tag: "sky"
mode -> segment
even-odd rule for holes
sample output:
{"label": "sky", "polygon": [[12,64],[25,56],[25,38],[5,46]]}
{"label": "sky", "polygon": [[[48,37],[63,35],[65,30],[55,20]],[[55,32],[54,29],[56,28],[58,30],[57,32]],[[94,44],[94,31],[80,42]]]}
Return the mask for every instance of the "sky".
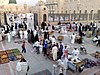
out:
{"label": "sky", "polygon": [[[34,5],[39,2],[37,1],[39,0],[16,0],[17,2],[17,4],[23,4]],[[44,1],[46,0],[42,0]]]}

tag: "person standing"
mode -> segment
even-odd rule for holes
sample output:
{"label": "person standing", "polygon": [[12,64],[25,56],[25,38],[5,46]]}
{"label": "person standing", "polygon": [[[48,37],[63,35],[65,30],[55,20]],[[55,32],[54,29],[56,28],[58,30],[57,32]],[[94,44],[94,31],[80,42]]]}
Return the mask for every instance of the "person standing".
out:
{"label": "person standing", "polygon": [[15,23],[15,30],[17,30],[17,23]]}
{"label": "person standing", "polygon": [[36,39],[37,30],[34,30],[33,34],[34,32],[34,42]]}
{"label": "person standing", "polygon": [[62,56],[62,59],[64,67],[64,75],[66,75],[66,71],[68,68],[68,50],[65,50]]}
{"label": "person standing", "polygon": [[24,39],[27,39],[27,31],[25,29],[24,34]]}
{"label": "person standing", "polygon": [[17,69],[16,75],[27,75],[27,74],[29,70],[30,69],[27,61],[23,58],[21,58],[21,59],[16,65],[16,71]]}
{"label": "person standing", "polygon": [[31,35],[30,30],[27,31],[28,33],[27,37],[28,35],[28,42],[31,43]]}
{"label": "person standing", "polygon": [[60,31],[60,33],[62,33],[63,35],[64,31],[63,26]]}
{"label": "person standing", "polygon": [[54,32],[55,29],[54,25],[52,25],[52,29]]}
{"label": "person standing", "polygon": [[48,31],[46,29],[44,32],[44,39],[47,39],[48,35]]}
{"label": "person standing", "polygon": [[23,39],[23,34],[22,30],[19,31],[20,35],[20,39]]}
{"label": "person standing", "polygon": [[43,48],[44,56],[47,55],[47,49],[48,45],[46,39],[44,42]]}
{"label": "person standing", "polygon": [[32,28],[31,31],[31,42],[34,43],[34,36]]}
{"label": "person standing", "polygon": [[52,36],[50,39],[52,43],[53,46],[55,42],[56,44],[56,40],[55,36]]}
{"label": "person standing", "polygon": [[22,54],[23,52],[26,53],[25,42],[23,39],[22,48]]}
{"label": "person standing", "polygon": [[7,33],[8,38],[8,42],[11,42],[11,37],[10,33]]}
{"label": "person standing", "polygon": [[82,31],[82,24],[80,22],[79,31],[79,36],[83,37],[82,36],[83,34]]}
{"label": "person standing", "polygon": [[9,30],[13,31],[13,27],[15,26],[11,25],[11,29]]}
{"label": "person standing", "polygon": [[75,39],[76,35],[73,33],[71,36],[71,44],[74,44],[75,43]]}
{"label": "person standing", "polygon": [[53,60],[57,60],[57,55],[58,49],[56,45],[55,44],[53,48],[52,48]]}
{"label": "person standing", "polygon": [[59,51],[60,55],[59,53],[59,59],[61,59],[61,57],[63,54],[63,45],[61,41],[60,43]]}
{"label": "person standing", "polygon": [[35,38],[34,42],[35,40],[35,42],[38,41],[39,41],[38,33],[37,31]]}
{"label": "person standing", "polygon": [[24,21],[23,23],[25,28],[26,31],[27,29],[27,25]]}

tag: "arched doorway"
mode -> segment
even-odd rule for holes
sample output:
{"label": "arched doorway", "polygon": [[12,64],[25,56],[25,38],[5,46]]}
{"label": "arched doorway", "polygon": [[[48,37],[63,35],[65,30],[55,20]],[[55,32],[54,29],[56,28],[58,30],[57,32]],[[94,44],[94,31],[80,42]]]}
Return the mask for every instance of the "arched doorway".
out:
{"label": "arched doorway", "polygon": [[44,14],[43,17],[43,21],[46,21],[46,14]]}

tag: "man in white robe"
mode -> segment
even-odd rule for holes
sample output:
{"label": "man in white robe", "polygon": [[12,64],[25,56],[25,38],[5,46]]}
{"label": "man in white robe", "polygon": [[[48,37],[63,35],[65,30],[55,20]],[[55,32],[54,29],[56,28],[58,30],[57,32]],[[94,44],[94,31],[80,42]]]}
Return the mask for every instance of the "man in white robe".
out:
{"label": "man in white robe", "polygon": [[7,33],[8,41],[9,42],[11,42],[11,37],[10,33]]}
{"label": "man in white robe", "polygon": [[74,44],[75,43],[75,39],[76,35],[73,33],[71,36],[71,44]]}
{"label": "man in white robe", "polygon": [[60,33],[62,33],[63,35],[64,31],[63,27],[62,26]]}
{"label": "man in white robe", "polygon": [[53,36],[49,38],[51,40],[52,44],[52,45],[56,43],[56,39],[55,36]]}
{"label": "man in white robe", "polygon": [[36,36],[37,32],[38,31],[34,30],[34,38]]}
{"label": "man in white robe", "polygon": [[56,45],[52,48],[53,58],[53,60],[57,60],[57,55],[58,49]]}
{"label": "man in white robe", "polygon": [[4,25],[4,30],[7,31],[7,25]]}
{"label": "man in white robe", "polygon": [[79,54],[79,50],[75,47],[73,51],[72,52],[73,57],[76,57],[77,56],[78,58]]}
{"label": "man in white robe", "polygon": [[23,33],[20,29],[19,34],[20,32],[20,39],[23,39]]}
{"label": "man in white robe", "polygon": [[27,39],[27,33],[28,35],[27,31],[24,31],[24,39]]}
{"label": "man in white robe", "polygon": [[15,30],[11,32],[12,36],[14,37],[16,35],[16,31]]}

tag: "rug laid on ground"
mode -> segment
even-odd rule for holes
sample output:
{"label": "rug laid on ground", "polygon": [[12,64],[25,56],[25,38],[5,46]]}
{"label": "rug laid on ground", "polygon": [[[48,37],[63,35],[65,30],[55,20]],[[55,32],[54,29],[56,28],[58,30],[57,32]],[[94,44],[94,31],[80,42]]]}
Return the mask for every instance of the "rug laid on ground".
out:
{"label": "rug laid on ground", "polygon": [[18,49],[9,49],[11,50],[0,51],[0,64],[8,63],[10,61],[15,61],[21,59],[23,56]]}
{"label": "rug laid on ground", "polygon": [[32,74],[30,75],[52,75],[52,73],[47,69],[45,70],[44,70],[40,72]]}

